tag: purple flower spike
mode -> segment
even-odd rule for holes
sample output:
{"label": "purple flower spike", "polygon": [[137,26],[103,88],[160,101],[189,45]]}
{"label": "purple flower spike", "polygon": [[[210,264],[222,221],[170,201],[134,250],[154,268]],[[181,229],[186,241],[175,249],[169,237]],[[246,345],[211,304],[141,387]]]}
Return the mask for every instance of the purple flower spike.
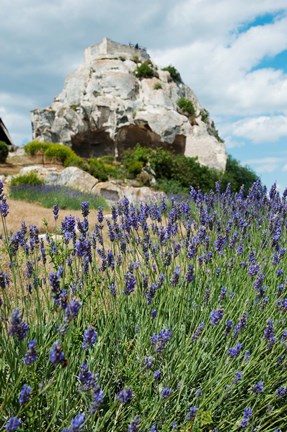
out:
{"label": "purple flower spike", "polygon": [[132,391],[130,387],[126,387],[128,388],[124,388],[118,395],[118,398],[119,402],[124,404],[125,403],[129,402],[132,399],[133,395]]}
{"label": "purple flower spike", "polygon": [[63,351],[62,353],[62,348],[59,340],[57,340],[54,344],[50,351],[50,361],[54,364],[58,364],[64,362],[65,358]]}
{"label": "purple flower spike", "polygon": [[16,417],[11,417],[5,426],[7,432],[13,432],[17,430],[21,423],[21,419]]}
{"label": "purple flower spike", "polygon": [[16,337],[19,341],[23,340],[26,336],[28,331],[28,325],[24,322],[22,320],[22,313],[19,312],[19,308],[16,308],[14,312],[12,313],[9,325],[9,329],[8,331],[9,335]]}
{"label": "purple flower spike", "polygon": [[97,338],[97,334],[94,328],[92,327],[88,327],[84,332],[82,347],[82,348],[87,349],[94,345],[95,342]]}

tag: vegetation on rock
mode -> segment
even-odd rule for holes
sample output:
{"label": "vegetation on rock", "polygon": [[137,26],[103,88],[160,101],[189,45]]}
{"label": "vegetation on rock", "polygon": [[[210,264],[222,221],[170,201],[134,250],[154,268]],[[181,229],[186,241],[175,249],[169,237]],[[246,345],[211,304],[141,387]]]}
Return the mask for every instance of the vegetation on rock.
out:
{"label": "vegetation on rock", "polygon": [[163,68],[162,70],[164,71],[168,71],[172,80],[177,83],[182,83],[181,75],[175,67],[171,65],[168,66]]}
{"label": "vegetation on rock", "polygon": [[182,97],[178,99],[177,104],[177,105],[182,112],[191,116],[194,116],[195,114],[195,109],[193,104],[192,101],[183,97]]}
{"label": "vegetation on rock", "polygon": [[151,78],[155,76],[155,73],[153,69],[149,64],[148,62],[145,62],[136,67],[135,74],[139,79],[146,78]]}

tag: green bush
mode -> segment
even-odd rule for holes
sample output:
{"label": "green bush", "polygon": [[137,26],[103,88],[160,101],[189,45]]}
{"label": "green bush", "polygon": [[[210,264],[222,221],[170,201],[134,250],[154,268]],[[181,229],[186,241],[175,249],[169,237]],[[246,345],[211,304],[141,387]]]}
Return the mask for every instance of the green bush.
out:
{"label": "green bush", "polygon": [[248,190],[255,181],[259,179],[255,172],[248,167],[240,165],[240,162],[234,158],[230,155],[228,155],[226,169],[220,180],[221,181],[222,189],[226,188],[227,184],[230,183],[232,191],[238,191],[243,184],[245,192],[249,191]]}
{"label": "green bush", "polygon": [[177,83],[182,83],[182,80],[180,74],[174,66],[170,65],[162,69],[164,71],[168,71],[170,74],[172,80]]}
{"label": "green bush", "polygon": [[161,191],[165,192],[166,194],[170,194],[174,195],[178,194],[182,195],[183,194],[188,194],[189,190],[188,188],[184,188],[178,180],[173,179],[169,179],[163,178],[164,179],[159,179],[157,183],[157,188]]}
{"label": "green bush", "polygon": [[50,144],[48,148],[46,149],[44,155],[48,158],[57,160],[64,164],[67,159],[72,157],[76,157],[77,155],[68,147],[64,145],[60,144]]}
{"label": "green bush", "polygon": [[39,185],[44,184],[44,180],[40,179],[36,171],[31,171],[26,174],[20,175],[19,175],[16,177],[12,178],[11,182],[11,186],[24,185]]}
{"label": "green bush", "polygon": [[40,142],[35,140],[28,143],[24,146],[25,153],[33,156],[34,155],[38,152],[45,152],[45,151],[50,145],[54,145],[53,143],[45,142]]}
{"label": "green bush", "polygon": [[88,171],[89,169],[89,165],[87,161],[76,155],[71,155],[67,157],[64,162],[64,167],[68,167],[72,166],[77,167],[85,171]]}
{"label": "green bush", "polygon": [[135,73],[136,76],[141,79],[142,78],[151,78],[155,76],[155,72],[154,71],[147,62],[144,62],[136,68]]}
{"label": "green bush", "polygon": [[201,119],[203,122],[208,124],[209,122],[209,113],[206,109],[202,109],[200,112]]}
{"label": "green bush", "polygon": [[195,114],[195,109],[193,104],[192,101],[183,97],[180,97],[177,102],[177,106],[179,107],[181,111],[188,114],[192,116]]}
{"label": "green bush", "polygon": [[89,173],[101,181],[107,181],[108,179],[108,174],[104,164],[101,160],[94,158],[89,160]]}
{"label": "green bush", "polygon": [[157,90],[162,89],[162,84],[160,82],[156,82],[154,85],[154,89]]}
{"label": "green bush", "polygon": [[127,168],[128,170],[128,177],[131,178],[135,178],[141,172],[144,165],[145,164],[141,161],[136,161],[136,160],[130,162]]}
{"label": "green bush", "polygon": [[111,164],[113,163],[115,159],[114,160],[114,156],[110,155],[105,155],[97,159],[99,160],[105,164]]}
{"label": "green bush", "polygon": [[5,163],[8,156],[9,151],[8,147],[6,143],[2,141],[0,141],[0,163]]}

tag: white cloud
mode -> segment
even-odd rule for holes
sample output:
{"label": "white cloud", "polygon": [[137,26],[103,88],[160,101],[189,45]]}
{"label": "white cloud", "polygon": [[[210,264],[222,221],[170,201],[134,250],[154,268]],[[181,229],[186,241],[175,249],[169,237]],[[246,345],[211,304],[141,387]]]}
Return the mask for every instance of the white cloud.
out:
{"label": "white cloud", "polygon": [[280,166],[281,163],[282,165],[282,159],[277,157],[267,157],[263,158],[251,159],[244,161],[246,165],[254,167],[255,171],[260,174],[267,173],[272,173],[278,170]]}
{"label": "white cloud", "polygon": [[277,116],[263,116],[247,119],[241,120],[235,123],[232,127],[234,136],[244,137],[244,138],[249,140],[256,144],[260,143],[277,142],[280,138],[285,137],[287,138],[287,116],[279,115]]}

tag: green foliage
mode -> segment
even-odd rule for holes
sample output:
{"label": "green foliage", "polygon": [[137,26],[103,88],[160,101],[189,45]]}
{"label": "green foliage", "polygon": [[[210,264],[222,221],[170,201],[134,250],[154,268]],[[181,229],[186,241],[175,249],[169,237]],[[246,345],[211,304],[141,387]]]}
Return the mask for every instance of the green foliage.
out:
{"label": "green foliage", "polygon": [[94,158],[89,160],[89,173],[101,181],[107,181],[108,179],[108,173],[103,162],[99,159]]}
{"label": "green foliage", "polygon": [[192,116],[195,115],[195,109],[193,104],[192,101],[183,97],[180,97],[177,102],[177,106],[179,107],[182,112]]}
{"label": "green foliage", "polygon": [[162,89],[162,84],[160,82],[156,82],[154,85],[154,89],[157,90]]}
{"label": "green foliage", "polygon": [[12,178],[11,182],[11,186],[24,185],[39,185],[44,184],[44,180],[40,179],[36,171],[31,171],[26,174],[15,176],[17,177]]}
{"label": "green foliage", "polygon": [[144,165],[142,161],[139,161],[135,160],[130,162],[127,168],[129,177],[131,178],[135,178],[142,170],[143,166]]}
{"label": "green foliage", "polygon": [[164,192],[167,194],[175,195],[180,194],[180,195],[187,194],[188,191],[187,188],[183,187],[179,180],[171,179],[161,178],[163,179],[159,179],[157,183],[158,187],[159,190]]}
{"label": "green foliage", "polygon": [[202,109],[200,112],[201,119],[204,123],[208,124],[209,120],[209,113],[206,109]]}
{"label": "green foliage", "polygon": [[[51,159],[55,159],[60,162],[64,164],[64,166],[71,166],[71,162],[80,164],[79,158],[73,150],[67,146],[61,144],[46,142],[32,141],[24,146],[25,151],[27,154],[34,155],[39,152],[44,153],[45,157]],[[74,166],[79,166],[78,164]]]}
{"label": "green foliage", "polygon": [[170,74],[172,80],[177,83],[182,83],[182,80],[180,74],[176,68],[174,66],[170,65],[162,69],[164,71],[168,71]]}
{"label": "green foliage", "polygon": [[77,155],[68,147],[64,145],[58,144],[51,144],[45,151],[45,156],[48,158],[57,160],[64,164],[67,159],[72,157],[76,157]]}
{"label": "green foliage", "polygon": [[105,200],[102,196],[98,196],[94,194],[84,193],[70,188],[59,186],[52,186],[40,184],[19,184],[11,184],[10,193],[10,197],[16,200],[24,200],[30,202],[35,202],[40,204],[46,208],[53,208],[57,203],[60,209],[79,210],[82,202],[87,201],[90,203],[90,209],[98,209],[100,206],[107,210],[108,206]]}
{"label": "green foliage", "polygon": [[155,72],[154,71],[147,62],[144,62],[136,68],[135,73],[135,74],[139,79],[144,78],[151,78],[155,76]]}
{"label": "green foliage", "polygon": [[228,155],[226,169],[221,179],[222,188],[226,188],[227,184],[230,183],[232,191],[238,191],[243,184],[246,193],[253,183],[259,178],[253,170],[246,166],[242,166],[239,161],[234,158],[230,155]]}
{"label": "green foliage", "polygon": [[45,142],[41,142],[35,140],[28,143],[24,146],[24,149],[26,153],[33,156],[34,155],[39,152],[45,152],[45,151],[50,145],[54,145],[54,143]]}
{"label": "green foliage", "polygon": [[2,141],[0,141],[0,163],[5,163],[8,156],[9,151],[8,147],[6,143]]}
{"label": "green foliage", "polygon": [[254,172],[246,167],[241,166],[239,162],[229,156],[227,161],[226,172],[222,173],[221,171],[200,165],[196,158],[188,157],[181,155],[176,155],[159,147],[155,149],[140,146],[138,143],[133,150],[127,150],[123,155],[122,162],[126,172],[126,176],[130,178],[135,178],[139,171],[149,162],[152,169],[156,172],[157,187],[167,193],[189,193],[190,186],[201,189],[204,193],[214,189],[216,181],[221,181],[223,189],[231,181],[233,191],[239,191],[242,184],[246,184],[245,189],[249,188],[258,177]]}
{"label": "green foliage", "polygon": [[64,162],[64,167],[68,167],[72,166],[77,167],[83,170],[88,172],[89,170],[89,165],[87,161],[76,155],[71,155],[67,157]]}
{"label": "green foliage", "polygon": [[114,163],[114,156],[110,155],[105,155],[99,158],[98,159],[105,164],[110,164]]}

